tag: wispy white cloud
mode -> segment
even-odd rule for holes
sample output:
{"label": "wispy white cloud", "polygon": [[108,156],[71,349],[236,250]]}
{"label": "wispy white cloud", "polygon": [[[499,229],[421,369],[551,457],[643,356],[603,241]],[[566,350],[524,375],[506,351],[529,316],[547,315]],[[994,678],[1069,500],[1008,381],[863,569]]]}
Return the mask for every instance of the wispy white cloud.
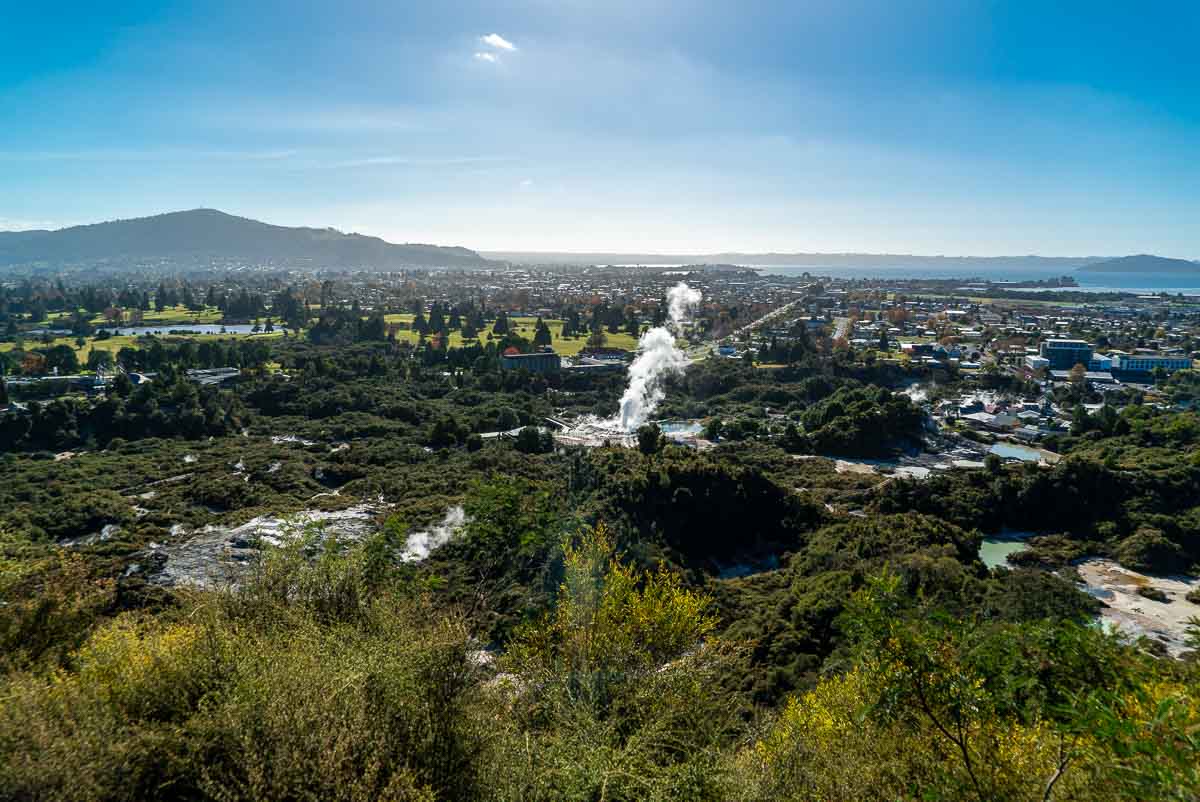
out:
{"label": "wispy white cloud", "polygon": [[491,63],[496,63],[500,60],[496,54],[485,52],[474,52],[474,59],[480,61]]}
{"label": "wispy white cloud", "polygon": [[5,151],[0,153],[0,162],[55,162],[60,161],[83,162],[160,162],[217,161],[279,161],[291,159],[299,154],[298,150],[231,151],[220,150],[164,148],[155,149],[121,150],[37,151],[21,152]]}
{"label": "wispy white cloud", "polygon": [[513,43],[496,33],[491,33],[480,37],[480,41],[485,45],[498,50],[513,52],[518,49]]}
{"label": "wispy white cloud", "polygon": [[53,221],[43,220],[29,220],[0,217],[0,231],[11,232],[32,230],[55,229],[63,227],[63,226]]}
{"label": "wispy white cloud", "polygon": [[443,168],[497,166],[513,163],[517,160],[506,157],[462,157],[438,159],[421,159],[399,156],[384,155],[314,164],[313,166],[334,169],[344,169],[368,167],[382,167]]}
{"label": "wispy white cloud", "polygon": [[519,186],[523,189],[529,189],[533,187],[535,183],[533,179],[527,178],[520,181]]}

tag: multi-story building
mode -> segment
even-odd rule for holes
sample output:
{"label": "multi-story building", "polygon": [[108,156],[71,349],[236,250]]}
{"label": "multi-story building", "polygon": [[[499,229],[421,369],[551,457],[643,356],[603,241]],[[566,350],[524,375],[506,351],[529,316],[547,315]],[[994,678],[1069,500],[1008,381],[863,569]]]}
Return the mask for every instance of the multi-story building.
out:
{"label": "multi-story building", "polygon": [[1150,374],[1155,372],[1160,367],[1168,373],[1193,367],[1191,357],[1149,355],[1139,354],[1122,354],[1114,355],[1112,366],[1115,371],[1127,373],[1139,373]]}
{"label": "multi-story building", "polygon": [[1092,358],[1092,348],[1086,341],[1080,340],[1058,339],[1050,339],[1042,342],[1040,348],[1040,356],[1049,361],[1049,367],[1053,370],[1070,370],[1078,363],[1088,367]]}
{"label": "multi-story building", "polygon": [[555,373],[561,370],[561,357],[552,351],[541,351],[529,354],[513,353],[505,353],[500,356],[500,368],[507,370],[514,370],[523,369],[533,373]]}

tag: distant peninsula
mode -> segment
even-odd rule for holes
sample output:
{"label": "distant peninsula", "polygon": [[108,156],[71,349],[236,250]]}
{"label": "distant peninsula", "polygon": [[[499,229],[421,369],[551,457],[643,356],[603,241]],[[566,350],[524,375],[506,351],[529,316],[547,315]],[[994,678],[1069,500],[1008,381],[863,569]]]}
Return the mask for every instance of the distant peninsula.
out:
{"label": "distant peninsula", "polygon": [[729,265],[741,268],[781,266],[811,268],[816,271],[842,268],[919,269],[960,269],[967,275],[980,271],[1008,269],[1033,269],[1057,272],[1072,270],[1109,257],[1097,255],[1074,257],[1047,257],[1032,255],[980,257],[976,256],[949,256],[902,254],[775,252],[763,253],[739,252],[675,254],[663,253],[513,251],[481,251],[484,257],[515,264],[556,266],[585,265],[674,266],[715,265]]}
{"label": "distant peninsula", "polygon": [[1183,274],[1200,272],[1200,262],[1142,254],[1111,259],[1086,265],[1078,269],[1082,272],[1111,273],[1164,273]]}

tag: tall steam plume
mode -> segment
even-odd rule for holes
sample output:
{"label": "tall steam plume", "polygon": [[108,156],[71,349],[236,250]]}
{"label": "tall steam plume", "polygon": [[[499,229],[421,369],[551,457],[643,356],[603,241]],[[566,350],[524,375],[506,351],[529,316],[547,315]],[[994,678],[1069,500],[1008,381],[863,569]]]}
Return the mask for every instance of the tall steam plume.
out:
{"label": "tall steam plume", "polygon": [[681,373],[688,363],[685,355],[675,345],[676,334],[680,332],[680,325],[694,307],[700,303],[703,294],[681,282],[668,292],[669,325],[650,329],[640,337],[638,347],[639,353],[629,368],[629,383],[621,401],[619,414],[613,422],[625,431],[633,431],[645,423],[664,397],[662,382],[667,375]]}

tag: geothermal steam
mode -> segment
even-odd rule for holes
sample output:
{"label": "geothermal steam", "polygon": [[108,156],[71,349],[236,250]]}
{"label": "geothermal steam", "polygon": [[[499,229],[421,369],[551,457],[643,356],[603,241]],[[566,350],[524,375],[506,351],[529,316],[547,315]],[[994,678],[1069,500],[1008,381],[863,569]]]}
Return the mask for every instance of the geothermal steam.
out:
{"label": "geothermal steam", "polygon": [[467,522],[464,510],[461,506],[455,506],[448,509],[444,518],[441,522],[427,530],[410,533],[407,538],[405,548],[399,557],[402,562],[416,562],[426,559],[432,551],[448,542],[460,532]]}
{"label": "geothermal steam", "polygon": [[666,376],[681,373],[687,364],[686,356],[675,345],[676,334],[687,315],[701,301],[702,293],[681,282],[668,292],[669,325],[649,329],[639,340],[638,353],[629,370],[629,383],[621,400],[620,411],[614,422],[624,431],[633,431],[646,422],[664,397],[662,383]]}

